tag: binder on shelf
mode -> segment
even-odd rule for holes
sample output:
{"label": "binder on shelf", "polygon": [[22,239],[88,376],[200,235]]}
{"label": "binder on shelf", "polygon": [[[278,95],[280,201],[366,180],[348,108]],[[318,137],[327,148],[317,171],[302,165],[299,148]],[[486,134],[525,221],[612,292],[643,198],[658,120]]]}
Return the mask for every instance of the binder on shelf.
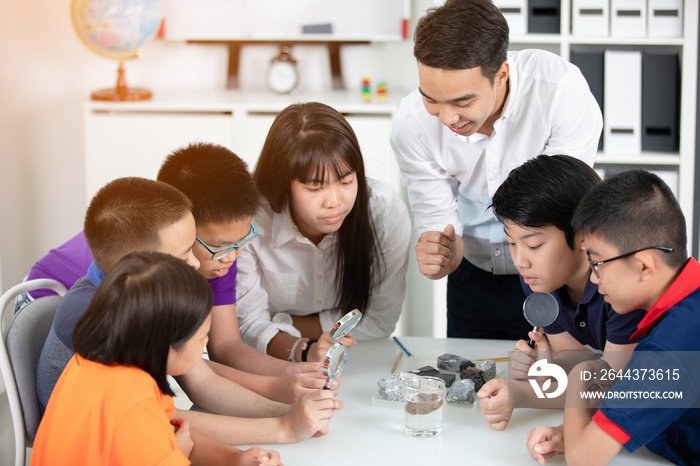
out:
{"label": "binder on shelf", "polygon": [[572,7],[572,35],[580,37],[604,37],[609,36],[610,32],[609,26],[610,20],[610,0],[573,0]]}
{"label": "binder on shelf", "polygon": [[646,19],[647,13],[647,4],[646,0],[610,0],[611,4],[610,21],[610,35],[613,37],[645,37],[647,29]]}
{"label": "binder on shelf", "polygon": [[683,33],[683,0],[648,0],[648,36],[658,38],[682,37]]}
{"label": "binder on shelf", "polygon": [[641,150],[641,120],[642,64],[641,51],[616,51],[606,50],[604,58],[604,87],[605,91],[604,108],[604,148],[606,154],[617,155],[639,154]]}
{"label": "binder on shelf", "polygon": [[494,5],[498,7],[508,23],[510,35],[525,35],[528,31],[527,19],[528,15],[528,5],[527,0],[493,0]]}
{"label": "binder on shelf", "polygon": [[543,33],[551,33],[556,34],[560,33],[560,16],[561,0],[529,0],[528,5],[528,32],[532,34]]}
{"label": "binder on shelf", "polygon": [[[602,50],[599,52],[580,52],[572,50],[570,54],[570,62],[578,67],[588,83],[591,92],[595,98],[602,112],[604,112],[604,55]],[[602,151],[604,142],[604,134],[601,134],[598,147],[598,151]]]}
{"label": "binder on shelf", "polygon": [[642,121],[641,150],[646,151],[669,152],[677,152],[679,148],[680,62],[677,54],[657,54],[643,53],[642,58]]}

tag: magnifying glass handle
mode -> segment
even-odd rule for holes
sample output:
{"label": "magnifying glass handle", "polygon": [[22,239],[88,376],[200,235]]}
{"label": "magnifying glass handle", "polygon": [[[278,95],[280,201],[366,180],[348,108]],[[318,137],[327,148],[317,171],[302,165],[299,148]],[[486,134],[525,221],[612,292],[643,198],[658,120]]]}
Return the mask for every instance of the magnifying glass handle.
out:
{"label": "magnifying glass handle", "polygon": [[325,390],[330,390],[331,385],[332,381],[333,380],[329,377],[326,382],[323,388]]}
{"label": "magnifying glass handle", "polygon": [[[530,348],[534,349],[536,342],[531,339],[530,338],[528,344]],[[532,331],[535,333],[537,333],[539,328],[538,326],[534,326]]]}

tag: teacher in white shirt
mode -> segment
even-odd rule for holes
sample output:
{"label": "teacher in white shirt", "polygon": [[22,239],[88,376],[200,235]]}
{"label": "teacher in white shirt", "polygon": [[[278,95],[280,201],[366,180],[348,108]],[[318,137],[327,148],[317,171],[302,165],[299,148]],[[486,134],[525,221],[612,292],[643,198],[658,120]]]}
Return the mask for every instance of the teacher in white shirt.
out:
{"label": "teacher in white shirt", "polygon": [[272,124],[253,175],[263,199],[262,207],[254,217],[253,223],[258,229],[258,239],[238,254],[237,311],[242,337],[252,346],[271,355],[294,361],[320,361],[333,342],[328,333],[340,317],[354,309],[359,309],[364,316],[352,333],[352,338],[345,337],[338,341],[354,345],[354,339],[384,338],[393,332],[406,295],[406,275],[411,229],[407,208],[396,192],[382,182],[366,180],[364,164],[358,141],[350,125],[341,114],[327,105],[312,102],[289,106],[280,113]]}
{"label": "teacher in white shirt", "polygon": [[391,141],[415,219],[415,232],[419,239],[416,250],[420,271],[430,279],[439,279],[448,275],[447,300],[448,337],[521,339],[531,327],[522,316],[523,294],[501,225],[489,209],[490,199],[511,170],[539,154],[569,154],[592,165],[602,127],[601,111],[578,68],[549,52],[538,50],[508,51],[508,25],[499,9],[487,0],[448,0],[443,6],[429,10],[419,21],[415,34],[414,54],[418,64],[419,88],[403,99],[391,135]]}

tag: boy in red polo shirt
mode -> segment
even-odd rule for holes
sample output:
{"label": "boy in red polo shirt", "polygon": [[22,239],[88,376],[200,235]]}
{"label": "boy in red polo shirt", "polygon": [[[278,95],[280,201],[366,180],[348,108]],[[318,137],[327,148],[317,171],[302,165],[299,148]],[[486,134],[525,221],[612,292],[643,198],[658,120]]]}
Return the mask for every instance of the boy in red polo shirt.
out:
{"label": "boy in red polo shirt", "polygon": [[[631,338],[641,338],[625,370],[612,373],[603,360],[582,362],[569,374],[564,424],[556,428],[540,426],[530,431],[527,446],[532,457],[542,463],[554,454],[565,453],[567,464],[607,464],[623,446],[632,453],[642,446],[678,464],[700,464],[700,412],[697,408],[700,372],[697,368],[700,348],[700,264],[693,258],[688,259],[685,221],[681,209],[667,185],[655,175],[642,170],[633,170],[616,175],[591,189],[578,206],[572,221],[575,230],[583,235],[585,248],[593,271],[591,278],[616,312],[624,314],[640,308],[648,311]],[[587,379],[615,383],[604,393],[604,401],[596,408],[597,401],[582,399],[582,392],[591,393],[592,387]]]}

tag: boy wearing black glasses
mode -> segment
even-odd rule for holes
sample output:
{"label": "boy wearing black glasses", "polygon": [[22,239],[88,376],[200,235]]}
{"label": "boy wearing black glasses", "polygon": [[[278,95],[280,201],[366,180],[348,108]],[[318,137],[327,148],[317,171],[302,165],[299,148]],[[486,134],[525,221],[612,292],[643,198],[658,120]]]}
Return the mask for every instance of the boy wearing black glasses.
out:
{"label": "boy wearing black glasses", "polygon": [[[575,208],[588,190],[600,182],[600,178],[594,170],[581,160],[565,155],[546,156],[540,155],[512,171],[493,197],[491,206],[496,217],[502,222],[513,262],[519,272],[522,288],[527,296],[535,292],[551,293],[559,304],[559,314],[552,324],[544,327],[544,333],[528,333],[535,345],[533,350],[524,339],[518,341],[511,359],[511,378],[525,379],[530,367],[542,352],[550,351],[563,352],[603,352],[606,359],[634,349],[635,343],[630,341],[630,336],[643,316],[643,310],[623,316],[614,312],[589,278],[591,269],[581,245],[581,235],[574,232],[571,221]],[[530,401],[534,394],[528,382],[521,384],[496,378],[484,385],[478,393],[482,412],[490,426],[496,430],[505,430],[512,413],[512,405],[524,395]],[[621,369],[628,359],[614,362]]]}
{"label": "boy wearing black glasses", "polygon": [[[698,407],[700,332],[700,263],[687,256],[686,224],[680,207],[667,185],[655,175],[640,169],[619,174],[594,187],[582,200],[573,217],[573,226],[582,236],[586,253],[594,272],[590,278],[618,314],[625,315],[641,307],[647,311],[632,338],[640,338],[630,361],[622,371],[611,371],[604,361],[583,362],[569,374],[564,424],[556,428],[541,426],[530,432],[527,446],[533,458],[541,462],[555,454],[565,452],[567,464],[607,464],[623,446],[632,453],[643,446],[677,464],[700,464],[700,411]],[[589,379],[608,380],[603,402],[583,399],[582,393],[590,390]]]}
{"label": "boy wearing black glasses", "polygon": [[193,251],[200,264],[198,271],[208,280],[214,293],[210,339],[207,349],[211,359],[228,367],[217,368],[220,374],[266,397],[287,403],[293,403],[303,394],[323,388],[326,379],[315,377],[321,374],[317,364],[306,363],[294,363],[267,355],[246,344],[241,338],[236,311],[236,260],[240,248],[245,247],[258,233],[251,221],[259,203],[258,191],[245,163],[228,149],[222,146],[206,143],[195,143],[175,151],[166,158],[159,171],[157,179],[173,186],[182,192],[192,201],[197,235]]}

